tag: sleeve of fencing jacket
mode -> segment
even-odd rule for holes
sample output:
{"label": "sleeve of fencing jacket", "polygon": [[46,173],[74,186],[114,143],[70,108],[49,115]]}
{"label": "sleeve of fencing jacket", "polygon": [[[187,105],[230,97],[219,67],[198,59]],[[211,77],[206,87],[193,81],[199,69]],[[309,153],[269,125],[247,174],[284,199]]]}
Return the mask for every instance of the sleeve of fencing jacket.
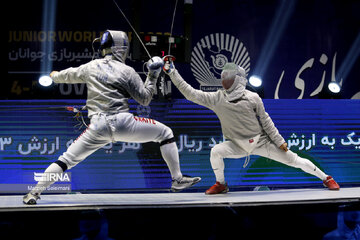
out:
{"label": "sleeve of fencing jacket", "polygon": [[149,76],[147,76],[145,83],[142,80],[138,73],[137,73],[132,69],[130,73],[130,79],[128,83],[127,90],[131,97],[135,100],[140,104],[144,106],[145,106],[149,105],[152,99],[154,92],[155,94],[157,78]]}
{"label": "sleeve of fencing jacket", "polygon": [[261,98],[256,94],[255,96],[254,94],[254,98],[256,105],[255,110],[256,108],[256,113],[259,118],[260,123],[263,129],[270,138],[274,143],[276,146],[280,147],[285,141],[283,137],[280,134],[278,130],[275,126],[272,120],[269,115],[265,110],[263,102]]}
{"label": "sleeve of fencing jacket", "polygon": [[196,90],[183,79],[176,69],[171,73],[170,72],[169,76],[173,83],[185,97],[188,100],[200,105],[207,107],[211,109],[215,106],[218,101],[218,94],[215,92],[204,92],[200,90]]}
{"label": "sleeve of fencing jacket", "polygon": [[80,66],[75,68],[71,67],[54,74],[52,77],[53,81],[56,83],[76,84],[77,83],[85,83],[85,80],[88,73],[87,72],[88,64],[84,64]]}

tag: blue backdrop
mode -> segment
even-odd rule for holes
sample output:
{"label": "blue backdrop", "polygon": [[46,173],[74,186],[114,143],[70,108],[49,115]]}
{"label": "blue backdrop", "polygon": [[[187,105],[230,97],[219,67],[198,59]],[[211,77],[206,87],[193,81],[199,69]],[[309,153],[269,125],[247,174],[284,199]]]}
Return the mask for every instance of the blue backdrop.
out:
{"label": "blue backdrop", "polygon": [[[333,176],[341,185],[360,184],[360,101],[354,100],[268,100],[264,99],[264,103],[267,111],[292,150],[309,159],[327,173]],[[74,126],[78,123],[72,112],[65,111],[64,106],[79,106],[85,103],[81,100],[44,100],[20,101],[0,101],[1,124],[0,129],[0,193],[27,191],[26,186],[35,183],[34,172],[40,173],[61,154],[83,130]],[[151,191],[170,188],[170,175],[160,153],[158,143],[137,144],[119,143],[109,144],[96,152],[70,171],[72,191],[88,191],[103,190],[107,191],[142,190]],[[131,101],[131,111],[138,116],[149,117],[161,121],[172,128],[176,137],[181,161],[181,168],[184,174],[203,177],[197,187],[204,188],[211,186],[215,181],[209,160],[210,149],[213,145],[223,141],[219,121],[212,111],[182,99],[167,102],[155,101],[148,108],[144,108]],[[252,156],[250,164],[246,168],[242,168],[245,159],[225,159],[226,179],[231,187],[243,187],[252,188],[256,186],[287,187],[321,186],[321,182],[316,178],[300,171],[262,157]]]}

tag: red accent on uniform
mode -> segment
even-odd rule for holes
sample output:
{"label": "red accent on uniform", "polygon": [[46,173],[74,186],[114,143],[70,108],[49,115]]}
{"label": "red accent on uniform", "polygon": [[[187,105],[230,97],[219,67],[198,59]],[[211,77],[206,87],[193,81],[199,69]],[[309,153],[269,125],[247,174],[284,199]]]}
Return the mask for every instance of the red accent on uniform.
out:
{"label": "red accent on uniform", "polygon": [[77,141],[90,127],[91,124],[89,124],[88,128],[85,129],[76,139],[73,143]]}
{"label": "red accent on uniform", "polygon": [[146,123],[150,123],[156,125],[156,121],[152,119],[141,117],[134,116],[134,118],[137,122],[138,121]]}
{"label": "red accent on uniform", "polygon": [[72,107],[68,106],[67,108],[66,106],[66,110],[73,112],[74,111],[74,107]]}

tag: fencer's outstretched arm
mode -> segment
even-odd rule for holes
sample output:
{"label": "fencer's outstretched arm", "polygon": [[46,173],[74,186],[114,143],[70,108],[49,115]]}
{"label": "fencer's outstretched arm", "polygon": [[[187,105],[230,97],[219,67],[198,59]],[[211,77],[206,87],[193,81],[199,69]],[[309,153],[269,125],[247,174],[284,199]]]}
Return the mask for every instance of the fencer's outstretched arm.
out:
{"label": "fencer's outstretched arm", "polygon": [[50,76],[55,83],[63,83],[72,84],[81,83],[85,83],[86,76],[87,72],[88,65],[86,64],[84,64],[80,66],[75,68],[71,67],[66,69],[59,72],[52,72]]}
{"label": "fencer's outstretched arm", "polygon": [[280,134],[278,130],[269,115],[265,110],[262,100],[257,94],[255,98],[256,105],[255,110],[263,129],[277,147],[279,147],[286,142],[284,139]]}
{"label": "fencer's outstretched arm", "polygon": [[196,90],[183,79],[176,69],[175,69],[170,73],[168,74],[170,78],[173,83],[185,97],[187,99],[193,102],[211,109],[215,106],[218,101],[218,96],[219,95],[214,92],[204,92],[200,90]]}

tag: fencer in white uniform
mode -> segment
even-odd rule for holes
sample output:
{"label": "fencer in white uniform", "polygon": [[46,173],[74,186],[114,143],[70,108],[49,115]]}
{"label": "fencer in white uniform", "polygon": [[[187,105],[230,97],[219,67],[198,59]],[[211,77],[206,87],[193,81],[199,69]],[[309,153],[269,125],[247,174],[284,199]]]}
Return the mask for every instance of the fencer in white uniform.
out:
{"label": "fencer in white uniform", "polygon": [[204,106],[214,111],[220,121],[223,135],[227,141],[216,145],[211,149],[210,158],[211,164],[216,178],[216,182],[211,188],[206,191],[206,194],[212,194],[225,193],[229,191],[224,174],[224,158],[239,158],[246,157],[244,166],[246,166],[250,155],[259,155],[302,170],[317,177],[322,180],[324,185],[332,190],[338,190],[339,186],[332,177],[327,175],[307,159],[299,157],[297,154],[288,149],[285,140],[281,135],[268,114],[265,110],[261,98],[255,93],[245,89],[247,82],[245,70],[233,63],[226,63],[221,74],[221,80],[224,88],[215,92],[205,92],[195,89],[186,83],[175,68],[171,57],[165,56],[165,61],[164,70],[170,77],[173,83],[186,98],[191,101]]}
{"label": "fencer in white uniform", "polygon": [[[44,173],[61,173],[75,166],[97,150],[109,143],[118,141],[143,143],[152,141],[159,143],[162,155],[170,171],[172,179],[171,191],[179,191],[189,187],[200,181],[202,178],[182,175],[180,168],[178,150],[172,130],[167,126],[155,120],[136,117],[129,113],[128,99],[131,97],[142,105],[146,106],[151,102],[156,86],[156,82],[163,65],[163,59],[154,56],[147,64],[149,73],[144,84],[140,77],[133,68],[125,64],[129,49],[129,41],[125,32],[108,30],[102,35],[100,47],[103,58],[94,60],[75,68],[69,68],[58,72],[54,71],[50,75],[55,83],[66,83],[70,84],[85,83],[87,87],[87,99],[86,106],[88,110],[88,115],[91,120],[89,126],[58,159],[46,169]],[[40,181],[34,189],[23,198],[24,204],[35,204],[43,190],[54,182]]]}

